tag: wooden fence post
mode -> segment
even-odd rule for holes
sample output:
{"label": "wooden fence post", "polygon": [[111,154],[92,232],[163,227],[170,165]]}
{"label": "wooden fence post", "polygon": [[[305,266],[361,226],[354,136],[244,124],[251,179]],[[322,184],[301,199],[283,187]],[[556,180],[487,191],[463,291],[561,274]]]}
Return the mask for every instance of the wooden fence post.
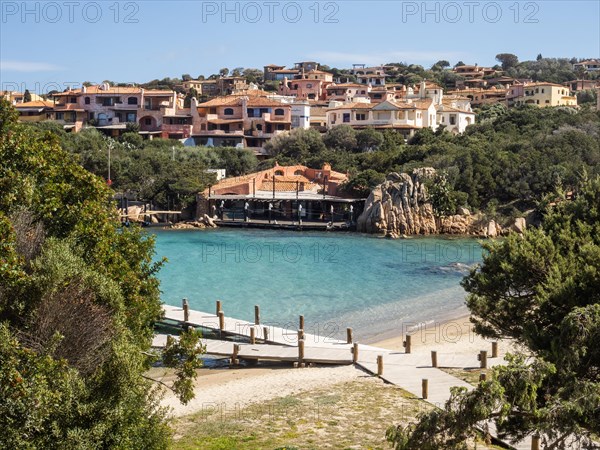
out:
{"label": "wooden fence post", "polygon": [[540,450],[540,436],[537,434],[536,434],[532,436],[531,446],[531,450]]}
{"label": "wooden fence post", "polygon": [[437,355],[437,351],[431,351],[432,367],[437,368],[438,366]]}
{"label": "wooden fence post", "polygon": [[377,358],[377,372],[378,376],[382,376],[383,374],[383,355],[378,355]]}
{"label": "wooden fence post", "polygon": [[483,350],[481,351],[480,352],[479,358],[480,362],[480,368],[485,369],[487,368],[487,351],[485,350]]}
{"label": "wooden fence post", "polygon": [[252,345],[256,344],[256,332],[255,327],[251,327],[250,330],[250,342]]}
{"label": "wooden fence post", "polygon": [[303,330],[305,328],[304,325],[304,317],[305,316],[301,315],[299,317],[299,329]]}
{"label": "wooden fence post", "polygon": [[493,343],[492,341],[492,353],[491,357],[494,358],[498,357],[498,342],[494,341]]}
{"label": "wooden fence post", "polygon": [[219,315],[219,311],[222,311],[222,305],[220,300],[217,300],[216,303],[216,315]]}
{"label": "wooden fence post", "polygon": [[405,340],[403,343],[403,345],[405,348],[405,353],[411,353],[411,335],[406,335]]}
{"label": "wooden fence post", "polygon": [[255,325],[259,325],[260,323],[260,309],[259,305],[255,305],[254,307],[255,311]]}
{"label": "wooden fence post", "polygon": [[239,362],[238,356],[240,348],[240,345],[238,344],[234,344],[233,347],[233,351],[231,363],[233,365],[237,365]]}
{"label": "wooden fence post", "polygon": [[299,340],[298,345],[298,363],[299,367],[304,367],[304,340]]}
{"label": "wooden fence post", "polygon": [[265,342],[267,342],[269,337],[269,330],[267,326],[264,326],[263,329],[263,337]]}
{"label": "wooden fence post", "polygon": [[358,343],[355,343],[354,342],[352,351],[353,355],[353,363],[356,364],[358,360],[359,351],[358,347]]}
{"label": "wooden fence post", "polygon": [[428,379],[422,379],[422,397],[423,399],[427,399],[428,397]]}
{"label": "wooden fence post", "polygon": [[347,328],[347,344],[352,344],[353,342],[353,332],[352,328]]}
{"label": "wooden fence post", "polygon": [[218,313],[219,323],[219,327],[221,332],[223,332],[225,327],[224,313],[223,311],[219,311]]}
{"label": "wooden fence post", "polygon": [[480,373],[479,377],[479,381],[482,382],[487,380],[487,376],[485,372],[481,372],[483,373]]}
{"label": "wooden fence post", "polygon": [[189,322],[189,303],[187,298],[183,298],[182,303],[184,318],[184,322]]}

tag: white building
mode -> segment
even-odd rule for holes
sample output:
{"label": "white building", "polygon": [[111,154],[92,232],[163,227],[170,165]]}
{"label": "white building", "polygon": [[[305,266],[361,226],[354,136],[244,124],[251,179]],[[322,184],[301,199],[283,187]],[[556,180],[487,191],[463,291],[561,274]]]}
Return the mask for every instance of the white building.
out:
{"label": "white building", "polygon": [[472,112],[468,98],[456,96],[445,98],[441,87],[431,83],[422,82],[417,90],[410,87],[406,90],[403,98],[392,100],[387,99],[378,103],[372,103],[363,101],[341,102],[331,102],[326,114],[326,124],[328,129],[338,125],[345,124],[357,129],[371,127],[378,130],[392,129],[402,134],[405,138],[409,138],[418,130],[424,128],[430,128],[435,131],[439,126],[445,126],[447,130],[455,134],[464,132],[467,126],[475,122],[475,114]]}

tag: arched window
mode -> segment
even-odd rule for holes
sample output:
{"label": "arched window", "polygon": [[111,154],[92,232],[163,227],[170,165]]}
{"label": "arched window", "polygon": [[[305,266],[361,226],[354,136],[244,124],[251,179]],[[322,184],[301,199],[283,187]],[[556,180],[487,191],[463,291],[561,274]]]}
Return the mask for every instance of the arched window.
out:
{"label": "arched window", "polygon": [[90,97],[85,97],[84,101],[86,105],[89,105],[90,103]]}
{"label": "arched window", "polygon": [[275,108],[274,115],[279,116],[283,116],[284,114],[284,109],[281,108],[277,108],[276,110]]}
{"label": "arched window", "polygon": [[303,175],[303,171],[299,169],[300,170],[296,170],[294,173],[294,175]]}
{"label": "arched window", "polygon": [[283,176],[284,174],[285,173],[281,170],[276,170],[275,173],[275,175],[279,176]]}
{"label": "arched window", "polygon": [[129,97],[128,100],[128,104],[131,105],[136,105],[138,104],[138,100],[137,97]]}
{"label": "arched window", "polygon": [[229,115],[229,116],[234,114],[234,112],[232,108],[225,108],[224,113],[224,115]]}

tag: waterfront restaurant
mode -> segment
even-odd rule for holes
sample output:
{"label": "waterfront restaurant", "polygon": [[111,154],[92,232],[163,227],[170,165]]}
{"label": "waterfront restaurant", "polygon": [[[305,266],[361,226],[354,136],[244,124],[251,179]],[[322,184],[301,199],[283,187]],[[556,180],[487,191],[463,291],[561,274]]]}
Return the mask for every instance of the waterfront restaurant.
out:
{"label": "waterfront restaurant", "polygon": [[197,216],[202,217],[205,213],[212,217],[216,216],[222,225],[246,223],[256,225],[272,226],[285,225],[301,225],[306,228],[344,228],[353,226],[363,207],[365,199],[352,198],[344,194],[341,187],[348,179],[347,174],[332,170],[330,165],[326,163],[319,169],[313,169],[302,165],[282,166],[276,163],[273,168],[239,177],[226,178],[211,186],[199,195]]}

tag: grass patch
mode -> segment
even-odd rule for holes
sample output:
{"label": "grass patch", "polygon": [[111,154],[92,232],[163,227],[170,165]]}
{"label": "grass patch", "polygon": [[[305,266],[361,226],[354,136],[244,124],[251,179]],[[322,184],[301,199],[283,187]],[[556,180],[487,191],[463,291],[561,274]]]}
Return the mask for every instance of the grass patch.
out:
{"label": "grass patch", "polygon": [[338,449],[390,449],[385,439],[385,430],[392,424],[405,423],[414,420],[419,412],[429,410],[431,406],[395,386],[386,384],[376,378],[366,378],[362,380],[344,383],[325,389],[319,389],[250,406],[244,409],[227,411],[215,411],[211,414],[200,413],[175,420],[172,425],[175,429],[177,436],[173,444],[172,449],[204,449],[208,450],[235,449],[245,450],[264,449],[272,450],[280,448],[317,449],[327,448]]}

